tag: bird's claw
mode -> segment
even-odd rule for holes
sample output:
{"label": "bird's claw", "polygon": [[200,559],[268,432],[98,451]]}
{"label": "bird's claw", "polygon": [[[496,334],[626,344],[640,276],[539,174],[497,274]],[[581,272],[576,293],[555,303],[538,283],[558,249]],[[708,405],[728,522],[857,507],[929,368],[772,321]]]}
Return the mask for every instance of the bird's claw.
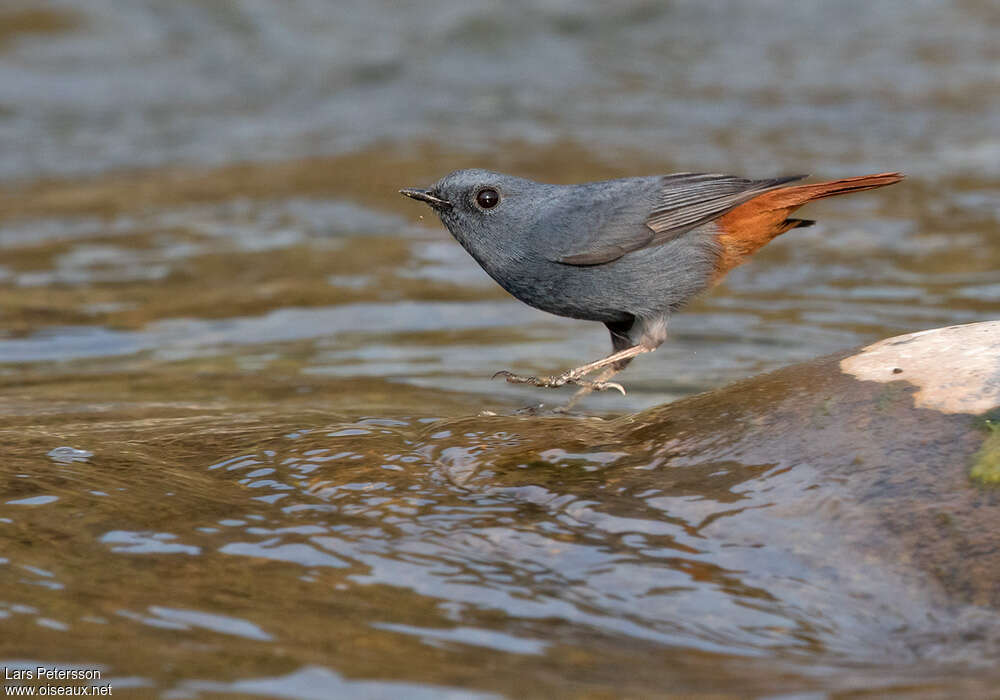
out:
{"label": "bird's claw", "polygon": [[587,386],[593,390],[597,391],[618,390],[623,396],[627,395],[624,386],[616,382],[587,382],[585,383],[579,383],[583,386]]}
{"label": "bird's claw", "polygon": [[515,374],[506,370],[495,372],[491,379],[502,377],[509,383],[528,384],[545,388],[555,388],[570,384],[587,388],[596,391],[618,390],[622,395],[626,395],[626,390],[621,384],[614,382],[594,382],[583,380],[572,373],[566,373],[557,377],[541,377]]}

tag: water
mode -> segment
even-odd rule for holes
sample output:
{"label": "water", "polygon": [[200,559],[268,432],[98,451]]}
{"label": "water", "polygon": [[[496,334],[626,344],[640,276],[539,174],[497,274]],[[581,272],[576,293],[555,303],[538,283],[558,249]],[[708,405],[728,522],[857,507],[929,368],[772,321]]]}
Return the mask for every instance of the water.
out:
{"label": "water", "polygon": [[[8,667],[31,663],[104,669],[118,696],[436,697],[699,693],[818,696],[840,692],[986,696],[995,685],[994,611],[915,585],[910,569],[885,555],[867,561],[832,512],[858,495],[822,473],[717,459],[664,460],[670,430],[614,432],[615,420],[508,417],[518,407],[565,397],[488,379],[499,368],[548,375],[608,351],[605,329],[532,311],[499,291],[422,207],[395,194],[398,187],[426,185],[453,168],[477,165],[560,182],[679,170],[719,170],[757,176],[806,171],[825,178],[900,168],[909,178],[893,188],[813,205],[804,215],[821,223],[779,239],[671,323],[669,342],[621,375],[630,394],[591,396],[585,410],[610,419],[808,358],[906,331],[993,318],[1000,312],[1000,81],[999,14],[990,2],[696,3],[378,3],[65,0],[0,8],[0,408],[5,459],[0,467],[0,657]],[[793,501],[812,483],[821,486],[816,512],[777,513],[774,495]],[[809,559],[786,531],[825,533],[828,561]]]}

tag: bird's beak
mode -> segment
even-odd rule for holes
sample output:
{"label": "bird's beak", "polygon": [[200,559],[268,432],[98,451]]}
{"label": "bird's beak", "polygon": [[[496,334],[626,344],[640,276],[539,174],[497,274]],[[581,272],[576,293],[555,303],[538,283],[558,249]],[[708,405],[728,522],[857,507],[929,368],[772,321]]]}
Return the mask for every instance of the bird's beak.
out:
{"label": "bird's beak", "polygon": [[452,203],[446,200],[433,196],[428,190],[412,188],[405,188],[398,191],[402,194],[416,200],[425,202],[434,209],[443,210],[448,210],[453,207]]}

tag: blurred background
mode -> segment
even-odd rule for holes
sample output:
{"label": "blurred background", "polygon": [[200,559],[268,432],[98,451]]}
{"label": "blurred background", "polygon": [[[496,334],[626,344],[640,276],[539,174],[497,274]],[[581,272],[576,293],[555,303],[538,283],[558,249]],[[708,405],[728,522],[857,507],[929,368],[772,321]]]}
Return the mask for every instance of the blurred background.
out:
{"label": "blurred background", "polygon": [[994,2],[712,2],[535,3],[231,2],[6,2],[0,15],[0,280],[6,298],[0,319],[0,363],[82,363],[107,371],[141,360],[145,371],[172,373],[180,361],[224,355],[256,376],[279,364],[287,376],[370,379],[404,394],[407,386],[435,387],[528,403],[556,396],[486,381],[496,369],[552,373],[608,351],[603,327],[556,318],[525,308],[498,289],[425,210],[395,194],[398,187],[426,185],[459,166],[480,166],[558,182],[684,170],[729,172],[757,177],[810,171],[818,179],[900,169],[910,177],[904,186],[810,207],[820,225],[779,240],[672,324],[672,342],[625,374],[631,398],[594,397],[595,411],[647,406],[773,367],[905,331],[990,318],[1000,309],[996,185],[1000,170],[1000,9]]}
{"label": "blurred background", "polygon": [[[900,169],[909,179],[891,188],[811,205],[802,215],[820,223],[780,238],[672,322],[670,340],[621,375],[630,395],[591,396],[586,410],[611,414],[640,409],[797,361],[904,332],[1000,316],[1000,4],[991,0],[720,0],[335,2],[323,0],[5,0],[0,6],[0,397],[7,453],[0,519],[18,545],[1,560],[0,621],[7,659],[100,661],[145,692],[309,695],[309,687],[354,694],[403,691],[345,681],[343,672],[433,684],[469,683],[510,694],[523,660],[558,638],[580,652],[532,666],[535,693],[561,687],[624,643],[636,665],[618,657],[594,685],[614,693],[623,668],[638,680],[667,643],[689,649],[682,671],[748,688],[746,667],[722,672],[702,654],[769,655],[778,638],[812,649],[863,644],[837,626],[757,619],[742,604],[724,609],[731,583],[688,581],[705,611],[725,610],[732,627],[685,628],[683,613],[657,613],[646,594],[617,590],[527,606],[513,584],[549,565],[546,535],[531,566],[502,577],[511,555],[463,571],[481,589],[440,587],[454,539],[403,554],[360,525],[351,543],[367,542],[368,557],[308,541],[332,523],[294,520],[315,506],[315,494],[295,491],[301,510],[268,510],[254,483],[280,490],[274,475],[236,483],[232,459],[300,436],[334,421],[381,420],[385,432],[566,397],[488,380],[497,369],[551,374],[608,352],[604,327],[550,316],[516,302],[490,281],[425,208],[396,194],[399,187],[427,185],[457,167],[485,167],[557,183],[676,171],[719,171],[756,177],[806,172],[823,179]],[[413,442],[353,426],[371,437],[343,495],[362,512],[387,488],[384,475]],[[603,532],[589,555],[559,561],[555,581],[586,579],[613,562],[619,536]],[[463,500],[434,479],[392,487],[448,491],[434,523],[460,523]],[[381,614],[387,602],[456,628],[441,637]],[[784,671],[758,668],[757,688],[779,692]],[[233,678],[267,671],[282,681],[241,687]],[[550,617],[562,621],[521,640],[527,621]],[[328,595],[342,585],[360,593],[337,609]],[[823,686],[832,678],[808,671],[795,689]],[[484,664],[515,674],[481,682]],[[415,516],[410,532],[440,532]],[[197,649],[216,649],[218,666]],[[501,613],[465,614],[478,605]]]}

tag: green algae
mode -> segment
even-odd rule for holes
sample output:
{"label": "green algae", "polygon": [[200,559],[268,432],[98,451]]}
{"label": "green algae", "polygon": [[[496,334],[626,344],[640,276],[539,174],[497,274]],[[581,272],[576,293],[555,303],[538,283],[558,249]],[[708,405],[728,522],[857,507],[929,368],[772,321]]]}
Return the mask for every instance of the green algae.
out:
{"label": "green algae", "polygon": [[995,486],[1000,485],[1000,419],[985,419],[984,425],[988,433],[980,449],[973,458],[973,465],[970,472],[970,476],[973,480],[986,485]]}

